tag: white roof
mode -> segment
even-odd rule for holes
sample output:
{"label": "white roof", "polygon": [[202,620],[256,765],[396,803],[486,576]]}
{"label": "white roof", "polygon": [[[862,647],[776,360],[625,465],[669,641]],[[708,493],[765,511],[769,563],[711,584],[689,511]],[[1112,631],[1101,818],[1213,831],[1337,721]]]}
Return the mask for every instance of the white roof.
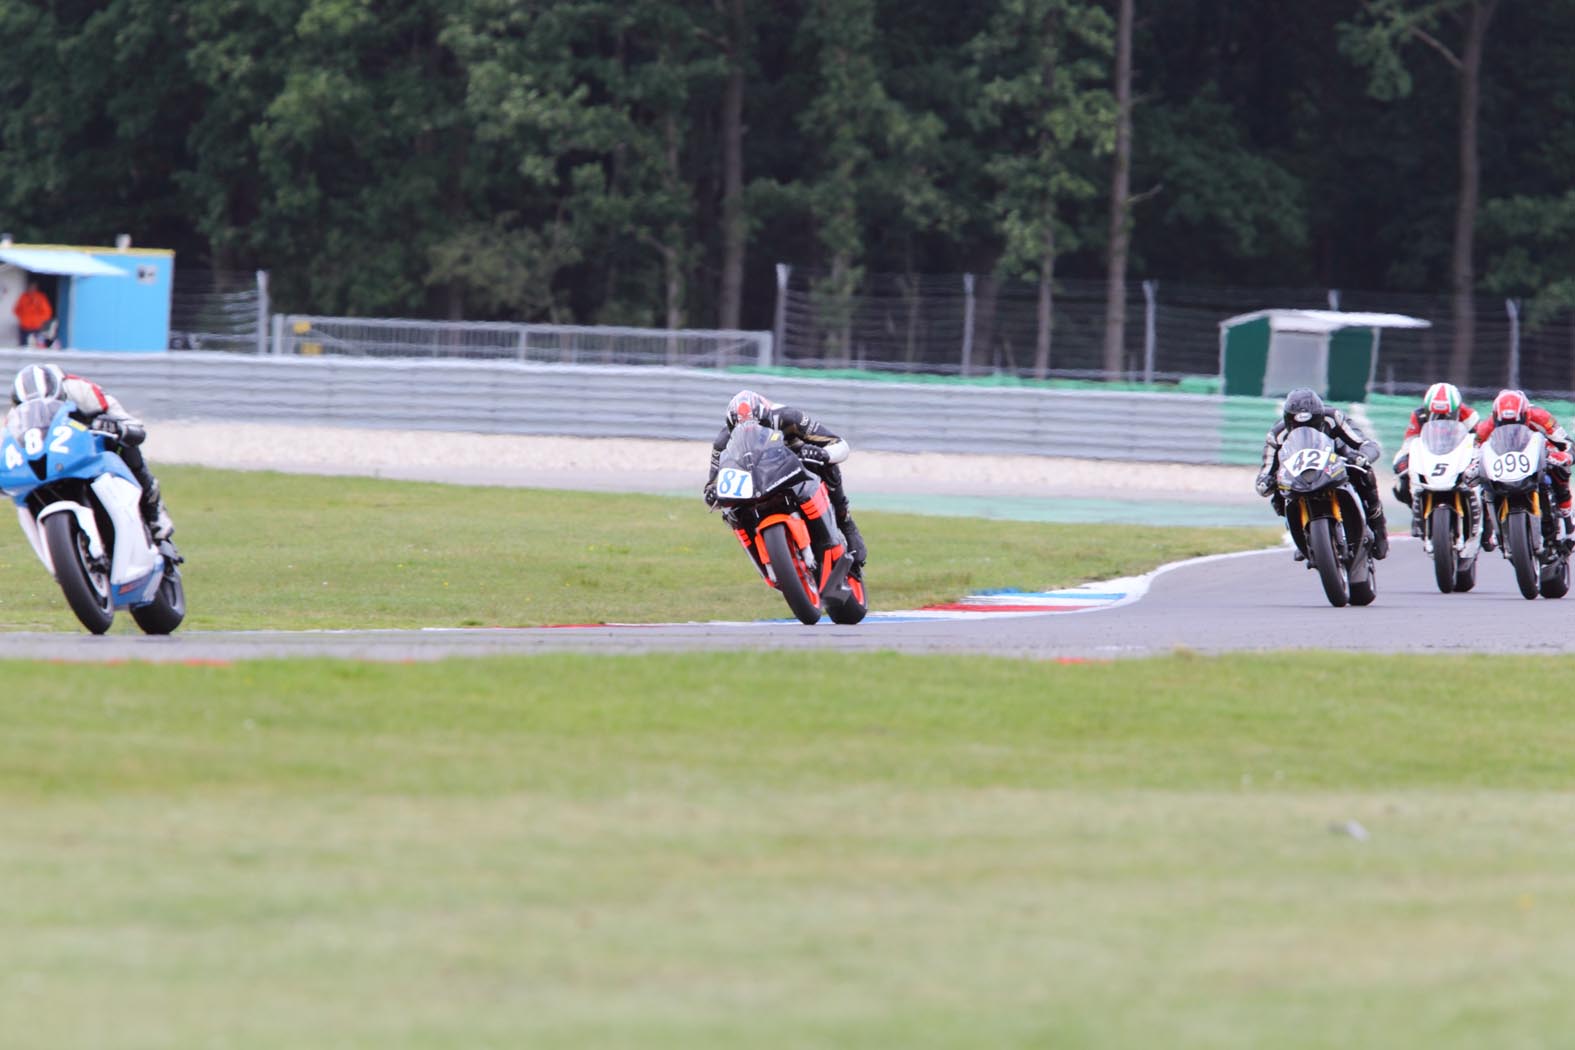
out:
{"label": "white roof", "polygon": [[0,247],[0,262],[11,264],[29,272],[73,276],[110,276],[123,277],[130,276],[127,272],[96,259],[85,252],[67,249]]}
{"label": "white roof", "polygon": [[1267,309],[1233,317],[1220,322],[1220,327],[1225,328],[1267,317],[1272,331],[1294,331],[1314,333],[1325,333],[1349,327],[1392,328],[1424,328],[1432,326],[1430,321],[1400,314],[1321,310]]}

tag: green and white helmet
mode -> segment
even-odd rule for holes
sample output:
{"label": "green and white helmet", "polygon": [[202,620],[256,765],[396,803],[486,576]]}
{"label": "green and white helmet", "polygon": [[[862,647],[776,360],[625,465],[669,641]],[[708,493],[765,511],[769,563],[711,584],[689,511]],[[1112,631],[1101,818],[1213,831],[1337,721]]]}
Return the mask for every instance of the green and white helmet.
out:
{"label": "green and white helmet", "polygon": [[1440,382],[1432,385],[1425,394],[1423,405],[1427,419],[1458,419],[1461,402],[1461,396],[1457,387],[1449,383]]}

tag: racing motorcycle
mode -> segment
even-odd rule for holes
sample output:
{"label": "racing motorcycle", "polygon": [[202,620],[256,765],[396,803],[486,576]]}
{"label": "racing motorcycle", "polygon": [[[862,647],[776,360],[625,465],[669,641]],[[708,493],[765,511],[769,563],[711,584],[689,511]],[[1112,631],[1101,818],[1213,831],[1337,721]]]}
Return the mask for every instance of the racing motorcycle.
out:
{"label": "racing motorcycle", "polygon": [[1470,591],[1474,587],[1484,525],[1484,504],[1478,480],[1478,459],[1473,431],[1457,420],[1434,420],[1425,423],[1410,448],[1408,470],[1411,475],[1412,512],[1415,519],[1423,522],[1422,547],[1433,560],[1436,584],[1442,593]]}
{"label": "racing motorcycle", "polygon": [[1288,433],[1280,449],[1277,484],[1284,503],[1284,514],[1291,538],[1310,569],[1317,569],[1327,599],[1334,607],[1369,605],[1376,597],[1375,565],[1371,550],[1373,540],[1361,499],[1350,480],[1349,471],[1356,469],[1339,454],[1333,438],[1316,427],[1297,427]]}
{"label": "racing motorcycle", "polygon": [[[720,457],[715,485],[718,506],[766,583],[780,592],[796,617],[805,624],[815,624],[824,611],[837,624],[857,624],[868,610],[861,569],[845,549],[829,560],[825,550],[817,550],[800,504],[814,501],[821,483],[787,445],[781,432],[753,422],[740,422]],[[822,513],[832,514],[825,498],[821,498]]]}
{"label": "racing motorcycle", "polygon": [[1539,431],[1521,424],[1497,425],[1480,451],[1482,480],[1498,519],[1501,551],[1513,566],[1519,590],[1526,599],[1563,597],[1569,590],[1571,541],[1559,538],[1559,526],[1552,508],[1546,437]]}
{"label": "racing motorcycle", "polygon": [[154,542],[139,510],[142,488],[115,450],[113,438],[74,419],[70,401],[50,399],[23,402],[12,411],[0,445],[0,489],[15,502],[21,528],[38,557],[54,576],[74,614],[91,633],[102,634],[110,628],[118,609],[127,609],[140,628],[148,634],[169,634],[184,619],[185,601],[179,567],[183,560],[169,540]]}

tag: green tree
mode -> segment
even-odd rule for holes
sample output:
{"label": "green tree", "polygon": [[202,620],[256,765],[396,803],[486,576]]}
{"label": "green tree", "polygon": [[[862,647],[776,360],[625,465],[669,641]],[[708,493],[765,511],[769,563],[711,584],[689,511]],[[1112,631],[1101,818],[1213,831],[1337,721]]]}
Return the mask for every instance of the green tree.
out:
{"label": "green tree", "polygon": [[19,239],[107,245],[120,232],[131,233],[139,243],[191,249],[194,243],[176,176],[188,159],[185,130],[203,109],[203,93],[194,89],[183,62],[170,60],[171,43],[184,37],[185,10],[173,0],[122,0],[42,3],[0,1],[0,31],[10,60],[0,66],[0,205],[9,219],[5,227]]}
{"label": "green tree", "polygon": [[[1475,331],[1474,295],[1476,290],[1474,243],[1480,194],[1479,117],[1482,89],[1482,61],[1487,31],[1500,0],[1363,0],[1362,16],[1342,26],[1342,47],[1348,55],[1370,72],[1369,90],[1377,98],[1388,100],[1410,95],[1414,80],[1404,61],[1410,46],[1423,45],[1445,61],[1457,74],[1459,86],[1457,140],[1459,184],[1455,215],[1451,277],[1453,333],[1449,375],[1456,383],[1467,384],[1470,380]],[[1452,45],[1440,34],[1444,27],[1452,28],[1458,40]]]}
{"label": "green tree", "polygon": [[816,298],[831,337],[825,355],[846,359],[852,350],[850,328],[852,296],[861,282],[864,231],[860,218],[860,203],[875,164],[878,144],[886,137],[895,110],[881,83],[875,57],[874,0],[813,0],[801,30],[815,59],[820,89],[805,108],[798,130],[814,148],[820,171],[802,184],[801,190],[829,265],[829,273],[816,284]]}
{"label": "green tree", "polygon": [[1054,276],[1057,254],[1077,245],[1087,234],[1067,219],[1068,206],[1097,196],[1097,167],[1091,160],[1113,149],[1116,113],[1109,85],[1114,26],[1104,9],[1078,0],[1002,0],[987,30],[971,43],[980,87],[979,126],[996,134],[996,148],[985,166],[996,185],[992,206],[1005,249],[1002,265],[1009,272],[1038,280],[1038,329],[1033,372],[1042,377],[1048,372],[1052,345]]}

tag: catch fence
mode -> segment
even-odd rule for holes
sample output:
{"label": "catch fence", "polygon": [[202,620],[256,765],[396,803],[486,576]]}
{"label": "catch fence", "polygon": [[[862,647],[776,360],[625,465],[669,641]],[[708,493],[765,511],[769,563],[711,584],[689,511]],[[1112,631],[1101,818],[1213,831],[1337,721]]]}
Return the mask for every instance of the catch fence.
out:
{"label": "catch fence", "polygon": [[[820,289],[824,273],[779,265],[776,334],[778,364],[810,368],[845,368],[905,374],[1034,376],[1040,310],[1037,284],[980,275],[869,274],[853,297],[835,301]],[[1411,394],[1442,378],[1448,369],[1454,331],[1451,297],[1446,294],[1408,294],[1308,288],[1242,288],[1134,278],[1126,284],[1122,368],[1113,374],[1104,370],[1105,283],[1064,278],[1054,281],[1048,378],[1162,382],[1219,374],[1220,321],[1265,308],[1324,309],[1408,314],[1432,322],[1428,329],[1383,331],[1376,380],[1380,393]],[[1575,310],[1536,320],[1526,317],[1519,301],[1480,295],[1475,298],[1474,355],[1467,391],[1487,395],[1506,385],[1524,386],[1545,396],[1575,393]]]}
{"label": "catch fence", "polygon": [[[774,332],[335,317],[268,314],[267,274],[177,272],[172,315],[172,348],[329,357],[427,358],[528,363],[715,368],[775,366],[810,369],[847,368],[889,375],[1034,378],[1039,303],[1035,284],[973,275],[869,275],[853,297],[836,303],[818,290],[819,273],[780,265]],[[1068,279],[1054,282],[1049,378],[1169,384],[1218,375],[1221,320],[1269,307],[1401,313],[1429,320],[1431,328],[1382,331],[1374,392],[1413,395],[1447,374],[1453,338],[1451,297],[1305,288],[1246,288],[1136,279],[1127,283],[1123,361],[1117,373],[1104,372],[1104,283]],[[1526,316],[1519,301],[1482,296],[1476,299],[1475,350],[1467,394],[1482,398],[1505,386],[1522,386],[1538,397],[1575,397],[1575,310],[1539,319]]]}

